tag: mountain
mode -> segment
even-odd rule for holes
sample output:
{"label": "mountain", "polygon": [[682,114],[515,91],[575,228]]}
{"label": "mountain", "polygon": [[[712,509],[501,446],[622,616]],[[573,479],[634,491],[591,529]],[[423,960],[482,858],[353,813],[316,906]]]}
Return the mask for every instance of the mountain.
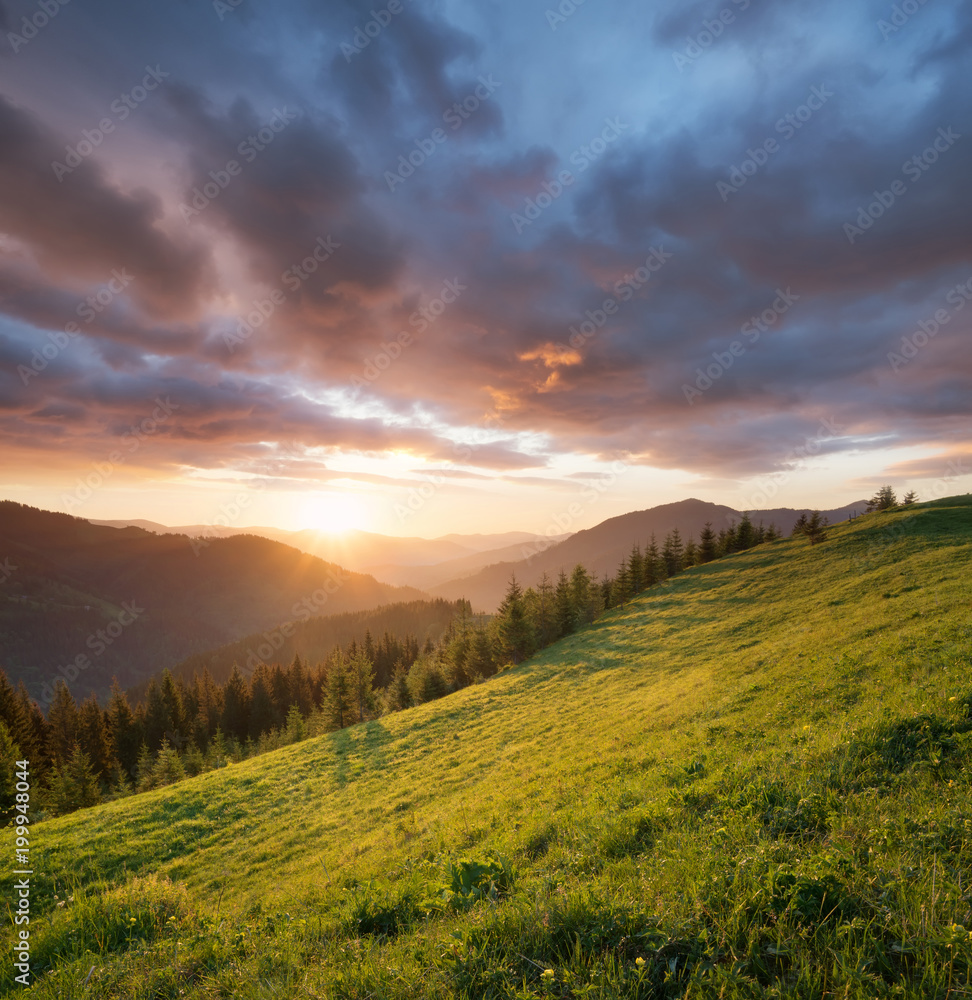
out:
{"label": "mountain", "polygon": [[156,535],[137,527],[114,528],[5,501],[0,503],[0,552],[12,568],[0,587],[0,663],[14,682],[23,678],[34,697],[49,695],[56,676],[66,677],[78,699],[91,690],[105,694],[115,673],[124,687],[192,655],[289,621],[426,597],[415,588],[393,587],[273,541],[250,535],[198,541],[179,534]]}
{"label": "mountain", "polygon": [[[398,585],[425,586],[418,580],[426,577],[409,578],[409,568],[438,565],[455,560],[465,560],[457,571],[470,572],[506,557],[504,553],[515,545],[535,540],[540,537],[529,532],[513,531],[495,534],[452,534],[433,539],[392,536],[356,530],[335,534],[309,529],[292,531],[273,527],[255,527],[239,528],[203,525],[168,526],[145,520],[91,520],[92,524],[121,528],[134,526],[160,534],[180,534],[208,539],[246,534],[270,538],[355,571],[369,573],[381,581]],[[431,573],[427,577],[439,584],[456,574],[450,569],[443,574]]]}
{"label": "mountain", "polygon": [[369,571],[378,579],[391,584],[416,586],[426,591],[456,578],[468,576],[490,565],[500,562],[520,559],[524,546],[536,545],[540,540],[556,542],[568,536],[563,535],[548,539],[524,533],[523,537],[514,543],[499,549],[485,550],[426,566],[406,566],[382,565],[369,567]]}
{"label": "mountain", "polygon": [[[969,629],[972,499],[959,497],[841,523],[818,545],[787,538],[688,571],[607,614],[524,664],[446,698],[308,740],[159,789],[31,824],[31,841],[44,845],[43,874],[31,902],[30,945],[37,993],[75,997],[86,974],[91,1000],[184,991],[187,997],[498,997],[794,998],[959,996],[972,970],[967,916],[972,812],[972,634]],[[18,929],[7,920],[1,943],[9,955]]]}
{"label": "mountain", "polygon": [[[512,573],[524,587],[536,585],[545,571],[554,581],[561,569],[569,573],[579,562],[595,575],[614,575],[622,559],[629,555],[635,542],[644,548],[653,533],[660,548],[667,533],[677,528],[684,541],[698,537],[705,524],[710,521],[716,533],[741,519],[743,513],[729,507],[705,502],[694,498],[613,517],[589,529],[579,531],[559,543],[523,543],[517,558],[495,563],[471,574],[461,574],[447,582],[426,586],[430,593],[449,599],[467,598],[475,610],[492,611],[501,603]],[[754,524],[774,525],[784,534],[788,535],[799,516],[807,511],[781,508],[749,512]],[[832,524],[843,521],[866,508],[866,500],[825,512]]]}

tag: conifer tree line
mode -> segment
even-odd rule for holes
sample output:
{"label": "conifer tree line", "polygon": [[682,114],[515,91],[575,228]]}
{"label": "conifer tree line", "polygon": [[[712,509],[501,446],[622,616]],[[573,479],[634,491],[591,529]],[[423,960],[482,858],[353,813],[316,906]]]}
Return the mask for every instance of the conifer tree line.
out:
{"label": "conifer tree line", "polygon": [[[653,535],[643,549],[636,543],[613,577],[597,579],[580,564],[553,580],[545,573],[536,586],[523,589],[513,577],[496,615],[473,615],[469,601],[457,601],[458,611],[438,642],[428,638],[422,646],[411,633],[399,638],[386,631],[376,642],[368,629],[362,639],[337,647],[313,668],[296,655],[289,665],[259,663],[248,678],[237,664],[226,682],[219,685],[205,669],[187,681],[166,670],[149,684],[135,706],[116,682],[105,708],[92,696],[78,705],[66,684],[59,680],[46,718],[21,683],[15,690],[0,669],[0,747],[5,761],[29,758],[38,804],[55,815],[112,798],[148,790],[313,736],[436,699],[491,676],[593,621],[602,613],[693,566],[779,538],[776,528],[754,525],[745,513],[739,522],[717,533],[707,523],[696,542],[673,529],[660,544]],[[7,773],[0,772],[0,818],[9,810]]]}

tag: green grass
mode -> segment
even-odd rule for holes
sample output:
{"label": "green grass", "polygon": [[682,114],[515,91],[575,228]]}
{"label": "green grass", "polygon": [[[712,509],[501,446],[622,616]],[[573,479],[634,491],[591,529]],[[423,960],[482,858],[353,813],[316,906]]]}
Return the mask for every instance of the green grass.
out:
{"label": "green grass", "polygon": [[[493,997],[959,997],[969,995],[972,856],[972,573],[972,498],[957,497],[831,527],[823,545],[787,539],[692,570],[618,609],[515,669],[442,700],[293,746],[163,789],[41,823],[33,830],[35,876],[31,926],[37,996],[48,998]],[[13,989],[9,961],[2,968],[4,992]]]}

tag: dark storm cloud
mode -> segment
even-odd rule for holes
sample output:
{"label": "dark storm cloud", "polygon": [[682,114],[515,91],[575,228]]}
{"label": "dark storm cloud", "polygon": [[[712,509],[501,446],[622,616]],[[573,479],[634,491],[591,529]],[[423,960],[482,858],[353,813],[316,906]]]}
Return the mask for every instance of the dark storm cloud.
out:
{"label": "dark storm cloud", "polygon": [[[959,446],[971,404],[968,311],[945,298],[972,275],[972,136],[965,46],[972,4],[928,5],[885,41],[878,24],[891,4],[768,5],[731,0],[664,6],[644,32],[609,4],[551,34],[542,20],[498,3],[493,27],[476,29],[477,11],[457,8],[455,25],[435,5],[411,2],[373,37],[359,34],[376,5],[362,1],[335,7],[285,3],[272,14],[249,2],[221,17],[207,4],[144,14],[104,2],[72,10],[83,69],[68,60],[57,27],[20,56],[24,81],[63,77],[65,87],[117,89],[150,58],[173,68],[163,94],[117,146],[88,158],[59,184],[49,166],[67,142],[63,121],[39,85],[0,103],[2,204],[0,222],[37,264],[0,254],[0,299],[7,317],[43,330],[61,328],[79,301],[120,265],[137,278],[28,389],[4,369],[5,433],[20,445],[71,441],[83,452],[167,385],[178,385],[182,408],[159,439],[158,455],[187,464],[248,462],[246,444],[284,439],[372,453],[401,448],[434,461],[502,471],[542,467],[557,450],[733,475],[787,467],[794,449],[835,422],[819,453],[904,445]],[[476,447],[460,464],[454,443],[422,425],[430,414],[436,423],[501,429],[505,440]],[[683,73],[671,55],[726,8],[735,16]],[[454,132],[442,114],[470,94],[485,73],[503,82]],[[888,357],[940,308],[950,314],[933,339],[898,367]],[[586,155],[609,113],[626,124],[617,141]],[[0,335],[0,353],[20,364],[30,331]],[[226,338],[274,295],[272,310],[234,343]],[[414,170],[390,191],[385,172],[410,153]],[[145,179],[131,165],[148,149],[161,166]],[[673,256],[643,281],[635,276],[659,249]],[[426,316],[448,280],[464,290]],[[261,150],[249,140],[274,121],[280,126]],[[311,255],[321,238],[338,245],[315,265]],[[544,445],[526,453],[519,432],[543,436]],[[374,403],[364,419],[341,407]],[[364,376],[380,357],[380,377]],[[446,139],[427,144],[437,126]]]}
{"label": "dark storm cloud", "polygon": [[208,251],[188,238],[172,238],[159,227],[164,207],[158,195],[140,188],[125,193],[112,184],[93,160],[84,160],[59,181],[52,165],[65,158],[64,148],[50,131],[30,113],[0,96],[0,186],[4,193],[0,206],[0,225],[30,246],[39,263],[62,281],[108,282],[114,269],[127,269],[135,277],[128,293],[159,317],[176,318],[194,314],[212,283]]}

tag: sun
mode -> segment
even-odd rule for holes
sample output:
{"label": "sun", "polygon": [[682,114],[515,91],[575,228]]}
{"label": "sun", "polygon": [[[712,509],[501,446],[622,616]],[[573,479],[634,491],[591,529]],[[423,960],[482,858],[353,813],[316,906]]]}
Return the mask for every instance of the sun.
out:
{"label": "sun", "polygon": [[365,520],[366,513],[365,506],[361,498],[346,494],[330,493],[316,493],[304,501],[301,508],[301,522],[305,527],[331,534],[338,534],[361,528]]}

